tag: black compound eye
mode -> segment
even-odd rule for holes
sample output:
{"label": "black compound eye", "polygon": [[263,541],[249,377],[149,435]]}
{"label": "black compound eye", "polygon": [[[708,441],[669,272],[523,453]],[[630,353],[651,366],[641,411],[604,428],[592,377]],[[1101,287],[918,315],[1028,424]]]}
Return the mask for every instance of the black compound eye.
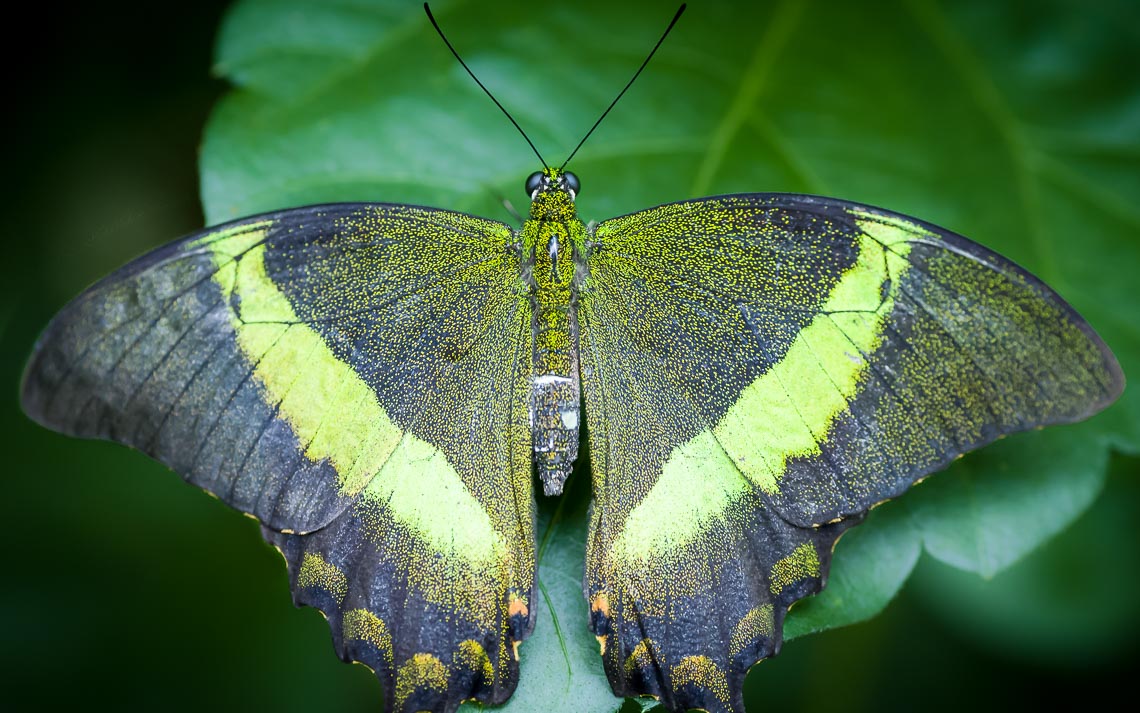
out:
{"label": "black compound eye", "polygon": [[565,172],[563,175],[564,184],[567,189],[575,194],[580,193],[580,182],[576,174],[569,172]]}
{"label": "black compound eye", "polygon": [[528,176],[525,185],[526,196],[531,196],[536,191],[540,190],[543,186],[545,177],[543,172],[537,171]]}

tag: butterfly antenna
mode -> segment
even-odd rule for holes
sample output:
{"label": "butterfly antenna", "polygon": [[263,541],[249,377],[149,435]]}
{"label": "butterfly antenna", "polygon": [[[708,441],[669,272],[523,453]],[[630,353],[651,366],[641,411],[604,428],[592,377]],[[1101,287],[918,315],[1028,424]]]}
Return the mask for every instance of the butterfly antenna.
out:
{"label": "butterfly antenna", "polygon": [[645,68],[663,42],[686,9],[686,4],[682,3],[662,35],[648,55],[629,81],[584,136],[562,165],[559,170],[563,169],[623,96]]}
{"label": "butterfly antenna", "polygon": [[535,146],[518,123],[506,109],[477,77],[460,56],[445,35],[433,15],[427,2],[424,2],[424,9],[432,25],[453,55],[475,82],[504,114],[519,132],[526,141],[538,158],[544,168],[548,166]]}

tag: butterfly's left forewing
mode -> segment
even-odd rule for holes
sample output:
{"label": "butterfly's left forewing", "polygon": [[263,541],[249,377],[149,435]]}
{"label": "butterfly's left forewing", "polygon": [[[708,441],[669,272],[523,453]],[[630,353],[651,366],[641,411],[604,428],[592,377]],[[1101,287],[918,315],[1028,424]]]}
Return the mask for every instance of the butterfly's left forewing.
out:
{"label": "butterfly's left forewing", "polygon": [[530,317],[516,287],[518,267],[508,226],[457,213],[406,206],[361,204],[295,209],[231,223],[159,249],[99,283],[72,302],[45,331],[25,377],[24,409],[42,423],[70,434],[108,438],[136,446],[263,523],[263,533],[287,558],[296,602],[318,607],[326,614],[341,658],[366,662],[384,680],[389,710],[454,710],[465,698],[501,703],[518,683],[517,645],[533,628],[534,543],[527,391],[530,357]]}
{"label": "butterfly's left forewing", "polygon": [[751,664],[779,650],[784,615],[791,603],[822,588],[835,539],[872,505],[899,494],[918,478],[1006,432],[1083,418],[1111,403],[1124,385],[1116,360],[1087,324],[1050,289],[1008,261],[963,238],[896,214],[835,200],[796,195],[748,194],[670,204],[599,224],[579,300],[582,377],[595,493],[585,588],[609,679],[618,695],[655,694],[672,710],[742,711],[741,686]]}

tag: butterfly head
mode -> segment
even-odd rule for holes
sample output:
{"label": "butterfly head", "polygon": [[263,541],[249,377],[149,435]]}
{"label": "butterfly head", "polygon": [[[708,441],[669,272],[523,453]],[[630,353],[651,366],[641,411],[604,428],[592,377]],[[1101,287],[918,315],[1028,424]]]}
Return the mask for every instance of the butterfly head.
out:
{"label": "butterfly head", "polygon": [[580,189],[580,183],[577,175],[559,168],[548,167],[542,171],[533,172],[526,181],[525,189],[531,200],[530,216],[534,219],[552,221],[564,221],[576,218],[575,199]]}

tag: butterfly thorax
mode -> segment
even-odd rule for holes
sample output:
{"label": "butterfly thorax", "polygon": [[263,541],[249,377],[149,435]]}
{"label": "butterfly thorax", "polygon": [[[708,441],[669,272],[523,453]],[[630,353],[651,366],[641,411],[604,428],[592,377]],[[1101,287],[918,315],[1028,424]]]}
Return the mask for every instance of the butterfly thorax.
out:
{"label": "butterfly thorax", "polygon": [[577,456],[579,420],[578,330],[576,314],[577,286],[584,274],[585,266],[583,261],[586,227],[577,217],[572,194],[559,183],[533,194],[530,215],[520,233],[524,276],[528,283],[532,320],[532,368],[530,402],[530,419],[535,464],[547,495],[559,494]]}

